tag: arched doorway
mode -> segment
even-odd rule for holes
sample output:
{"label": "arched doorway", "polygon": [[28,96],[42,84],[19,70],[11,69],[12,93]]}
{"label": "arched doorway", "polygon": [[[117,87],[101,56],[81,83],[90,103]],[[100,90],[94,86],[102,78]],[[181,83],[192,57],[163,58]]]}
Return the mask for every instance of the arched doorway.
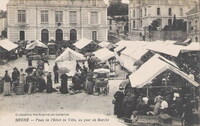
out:
{"label": "arched doorway", "polygon": [[41,41],[47,43],[48,43],[49,39],[49,31],[47,29],[43,29],[41,32]]}
{"label": "arched doorway", "polygon": [[56,32],[56,41],[63,41],[63,31],[61,29],[57,29]]}
{"label": "arched doorway", "polygon": [[77,31],[75,29],[71,29],[73,30],[70,30],[70,40],[75,41],[77,40]]}

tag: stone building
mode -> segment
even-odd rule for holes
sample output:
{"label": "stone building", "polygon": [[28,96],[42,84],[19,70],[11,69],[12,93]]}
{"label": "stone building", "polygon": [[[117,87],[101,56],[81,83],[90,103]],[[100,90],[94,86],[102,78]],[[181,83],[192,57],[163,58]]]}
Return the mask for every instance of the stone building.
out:
{"label": "stone building", "polygon": [[108,21],[109,31],[108,29],[109,33],[111,33],[118,34],[123,33],[123,34],[129,31],[127,31],[127,25],[128,27],[127,23],[128,25],[128,15],[118,15],[116,16],[108,16]]}
{"label": "stone building", "polygon": [[57,41],[68,40],[78,40],[84,38],[96,40],[101,41],[107,41],[107,32],[108,28],[107,23],[107,6],[103,0],[10,0],[7,5],[8,17],[8,37],[11,41],[26,40],[40,40],[46,42],[52,39]]}
{"label": "stone building", "polygon": [[[0,38],[3,37],[2,31],[6,30],[7,28],[7,13],[3,11],[0,11]],[[4,37],[5,37],[5,36],[4,35]]]}
{"label": "stone building", "polygon": [[176,19],[184,19],[186,22],[187,17],[186,12],[188,12],[193,7],[194,3],[195,0],[130,0],[129,7],[129,32],[132,33],[137,33],[137,31],[141,32],[142,31],[151,24],[153,20],[158,20],[160,25],[159,28],[161,29],[165,27],[165,25],[169,25],[173,23],[173,19],[174,15],[176,15]]}
{"label": "stone building", "polygon": [[200,0],[199,1],[195,6],[194,8],[190,10],[187,14],[188,22],[188,31],[187,29],[188,33],[188,37],[191,37],[192,39],[192,41],[196,42],[200,42]]}

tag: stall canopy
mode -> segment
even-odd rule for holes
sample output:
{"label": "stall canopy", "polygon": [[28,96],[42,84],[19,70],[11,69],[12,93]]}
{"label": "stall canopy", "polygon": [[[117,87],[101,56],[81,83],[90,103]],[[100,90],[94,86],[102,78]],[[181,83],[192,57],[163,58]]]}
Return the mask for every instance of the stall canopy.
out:
{"label": "stall canopy", "polygon": [[37,47],[44,48],[48,48],[46,45],[38,40],[35,40],[35,41],[31,43],[26,46],[26,50],[31,50],[36,48]]}
{"label": "stall canopy", "polygon": [[85,60],[85,57],[81,54],[69,48],[68,48],[54,61],[56,62],[71,61],[81,60]]}
{"label": "stall canopy", "polygon": [[108,42],[102,42],[98,44],[100,47],[105,48],[112,49],[110,48],[115,48],[117,46],[115,44]]}
{"label": "stall canopy", "polygon": [[180,70],[179,70],[178,66],[174,63],[157,54],[155,55],[141,66],[140,68],[131,75],[129,77],[132,87],[137,88],[141,88],[149,83],[157,76],[163,72],[167,70],[170,70],[179,75],[188,81],[195,86],[199,86],[199,84],[193,80],[185,73]]}
{"label": "stall canopy", "polygon": [[165,54],[176,57],[178,56],[180,52],[187,52],[196,51],[200,51],[200,43],[193,42],[186,46],[179,45],[169,44],[165,44],[161,42],[156,41],[154,42],[150,43],[152,44],[147,45],[147,49],[157,52]]}
{"label": "stall canopy", "polygon": [[58,62],[59,69],[60,68],[66,68],[70,71],[67,73],[65,73],[69,76],[74,76],[74,75],[76,72],[76,61],[65,61],[63,62]]}
{"label": "stall canopy", "polygon": [[2,39],[4,40],[0,40],[0,47],[8,51],[10,51],[17,48],[18,46],[19,45],[15,44],[9,40],[7,39]]}
{"label": "stall canopy", "polygon": [[189,44],[190,45],[185,46],[185,48],[180,51],[184,52],[196,51],[200,51],[200,43],[196,42],[193,42]]}
{"label": "stall canopy", "polygon": [[73,45],[79,49],[81,49],[85,47],[94,41],[84,38],[81,39],[77,42],[73,44]]}
{"label": "stall canopy", "polygon": [[94,52],[93,52],[97,58],[101,60],[101,62],[107,61],[109,59],[115,56],[114,52],[109,51],[107,48],[103,48],[98,50]]}
{"label": "stall canopy", "polygon": [[165,44],[154,42],[153,43],[148,45],[147,48],[147,49],[157,52],[165,54],[172,56],[177,57],[182,49],[186,47],[178,45],[170,45],[172,44],[168,45]]}

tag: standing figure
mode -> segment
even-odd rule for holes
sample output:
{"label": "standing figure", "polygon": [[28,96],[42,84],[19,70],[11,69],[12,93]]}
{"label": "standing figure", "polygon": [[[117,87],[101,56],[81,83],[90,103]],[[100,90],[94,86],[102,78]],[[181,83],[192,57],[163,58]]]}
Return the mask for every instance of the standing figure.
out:
{"label": "standing figure", "polygon": [[29,56],[28,61],[28,66],[32,66],[32,60]]}
{"label": "standing figure", "polygon": [[123,116],[122,105],[124,97],[123,90],[124,89],[120,89],[120,90],[116,92],[114,96],[115,100],[114,107],[114,114],[117,115],[118,119],[119,118]]}
{"label": "standing figure", "polygon": [[59,68],[57,64],[56,62],[53,68],[54,76],[54,83],[59,83],[59,73],[58,72]]}
{"label": "standing figure", "polygon": [[26,83],[27,85],[25,89],[25,93],[27,90],[29,95],[30,94],[32,93],[34,80],[33,76],[30,74],[28,74],[26,78]]}
{"label": "standing figure", "polygon": [[61,78],[61,88],[59,89],[60,93],[65,94],[69,93],[68,92],[68,76],[66,74],[62,74],[60,78]]}
{"label": "standing figure", "polygon": [[51,89],[53,89],[52,84],[52,79],[51,78],[52,76],[50,71],[47,75],[47,88],[46,92],[48,93],[52,93],[53,90]]}
{"label": "standing figure", "polygon": [[4,78],[3,76],[4,86],[3,95],[6,96],[10,96],[11,94],[11,79],[9,75],[8,76],[8,72],[6,69],[5,74]]}
{"label": "standing figure", "polygon": [[20,73],[16,67],[13,69],[12,76],[12,81],[14,82],[18,80],[20,75]]}
{"label": "standing figure", "polygon": [[92,94],[93,92],[94,83],[93,78],[93,74],[92,73],[88,73],[88,75],[86,81],[86,91],[88,94]]}
{"label": "standing figure", "polygon": [[81,80],[79,76],[78,77],[78,73],[76,73],[72,78],[73,88],[75,91],[80,90],[81,90]]}

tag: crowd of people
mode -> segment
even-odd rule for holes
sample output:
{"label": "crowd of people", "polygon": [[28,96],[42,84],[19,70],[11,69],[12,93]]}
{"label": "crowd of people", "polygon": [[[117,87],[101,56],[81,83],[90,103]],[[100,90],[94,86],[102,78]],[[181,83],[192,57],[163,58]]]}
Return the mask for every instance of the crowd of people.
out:
{"label": "crowd of people", "polygon": [[[60,69],[57,63],[53,66],[53,73],[54,78],[52,80],[52,73],[50,72],[49,63],[47,59],[38,59],[36,67],[34,67],[32,61],[34,61],[30,58],[26,59],[28,60],[28,68],[24,70],[25,69],[20,69],[19,71],[17,67],[14,68],[11,77],[8,73],[8,71],[5,71],[5,74],[2,80],[4,81],[4,96],[8,96],[11,95],[11,91],[17,92],[18,87],[19,87],[23,88],[23,92],[26,93],[30,94],[38,92],[45,92],[50,93],[59,91],[60,93],[65,94],[69,93],[73,94],[77,92],[81,92],[84,91],[88,93],[89,94],[93,94],[94,92],[94,85],[95,81],[93,77],[94,75],[93,71],[96,67],[95,63],[92,61],[91,57],[88,57],[86,62],[89,65],[85,65],[85,62],[82,62],[81,65],[77,61],[76,68],[76,72],[74,76],[69,76],[61,70],[60,72]],[[58,90],[54,88],[53,89],[53,84],[57,84],[60,83]],[[69,85],[68,84],[71,79],[72,83],[73,84]]]}
{"label": "crowd of people", "polygon": [[129,86],[127,89],[120,87],[118,91],[116,92],[114,96],[115,100],[113,101],[114,107],[114,114],[119,118],[130,119],[134,119],[138,117],[138,115],[142,115],[157,116],[161,114],[166,114],[170,116],[168,117],[175,117],[182,118],[186,123],[191,124],[193,115],[193,109],[196,109],[198,112],[198,106],[191,95],[189,94],[185,94],[183,91],[171,88],[172,89],[164,89],[157,92],[151,92],[148,97],[144,95],[145,93],[139,89],[134,89]]}

